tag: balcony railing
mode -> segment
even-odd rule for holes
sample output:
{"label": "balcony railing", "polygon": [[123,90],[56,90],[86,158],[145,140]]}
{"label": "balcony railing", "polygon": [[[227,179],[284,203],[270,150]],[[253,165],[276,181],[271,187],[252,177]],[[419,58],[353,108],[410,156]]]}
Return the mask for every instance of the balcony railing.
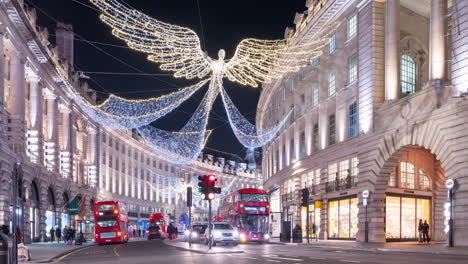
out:
{"label": "balcony railing", "polygon": [[357,185],[357,181],[356,177],[345,177],[347,178],[339,179],[338,179],[334,181],[326,182],[326,193],[331,192],[349,189],[354,187]]}

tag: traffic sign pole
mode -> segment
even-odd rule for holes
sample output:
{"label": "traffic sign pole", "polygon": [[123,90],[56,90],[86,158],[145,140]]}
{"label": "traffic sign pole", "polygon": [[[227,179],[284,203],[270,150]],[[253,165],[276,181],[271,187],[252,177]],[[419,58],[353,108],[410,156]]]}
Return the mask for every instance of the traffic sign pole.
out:
{"label": "traffic sign pole", "polygon": [[368,199],[370,194],[369,190],[364,190],[362,193],[363,200],[363,204],[365,207],[365,242],[368,243],[369,241],[369,237],[368,220]]}

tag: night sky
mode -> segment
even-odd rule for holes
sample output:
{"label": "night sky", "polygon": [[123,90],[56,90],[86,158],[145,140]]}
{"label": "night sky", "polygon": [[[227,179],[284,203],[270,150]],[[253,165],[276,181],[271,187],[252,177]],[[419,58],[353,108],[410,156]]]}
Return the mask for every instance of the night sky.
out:
{"label": "night sky", "polygon": [[[99,98],[105,99],[111,92],[127,98],[147,98],[165,94],[184,86],[196,83],[197,80],[187,81],[173,78],[169,72],[159,71],[159,65],[147,61],[145,54],[126,48],[124,42],[112,36],[110,28],[99,20],[97,11],[90,8],[94,6],[87,0],[78,0],[82,5],[72,0],[25,0],[25,4],[42,9],[38,11],[38,25],[48,27],[51,37],[51,43],[55,42],[54,36],[56,20],[72,24],[75,32],[75,70],[88,72],[136,73],[163,74],[161,75],[109,75],[90,73],[89,86],[97,91]],[[189,27],[197,33],[202,41],[202,46],[212,58],[217,58],[217,51],[222,48],[226,50],[227,60],[233,55],[235,48],[242,39],[251,37],[256,38],[274,39],[283,38],[286,26],[292,26],[295,13],[305,10],[305,0],[199,0],[200,10],[203,29],[203,39],[198,9],[196,0],[125,0],[128,4],[144,13],[162,21]],[[210,115],[208,127],[214,130],[207,144],[207,148],[233,153],[244,157],[245,149],[237,140],[230,127],[219,96]],[[224,87],[239,109],[251,122],[255,122],[255,113],[260,93],[260,88],[253,88],[232,83],[225,78]],[[198,105],[207,88],[199,91],[175,111],[152,124],[156,127],[167,130],[178,130],[186,123]],[[99,42],[92,45],[85,41]],[[118,62],[116,58],[126,63]]]}

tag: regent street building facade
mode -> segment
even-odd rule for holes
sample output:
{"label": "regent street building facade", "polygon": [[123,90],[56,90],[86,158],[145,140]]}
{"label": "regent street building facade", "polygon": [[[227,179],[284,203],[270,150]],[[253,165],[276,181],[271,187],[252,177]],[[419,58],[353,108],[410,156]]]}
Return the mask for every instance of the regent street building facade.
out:
{"label": "regent street building facade", "polygon": [[295,14],[295,29],[287,28],[285,35],[292,42],[304,42],[313,38],[322,27],[332,21],[343,21],[333,34],[320,57],[310,58],[310,65],[296,73],[286,74],[272,83],[264,84],[257,112],[257,123],[264,127],[274,125],[292,111],[291,117],[277,137],[263,148],[262,172],[264,179],[264,188],[270,192],[274,236],[287,236],[290,227],[300,223],[305,231],[306,207],[301,207],[301,189],[308,188],[310,193],[309,213],[311,223],[317,226],[319,239],[345,239],[365,241],[366,210],[361,193],[365,190],[371,191],[367,206],[368,238],[370,242],[404,241],[418,239],[417,220],[428,220],[432,240],[447,241],[448,237],[446,231],[450,210],[444,207],[447,201],[446,178],[455,180],[452,213],[455,246],[468,246],[468,132],[467,128],[468,104],[466,99],[468,74],[468,1],[459,0],[307,0],[307,12]]}
{"label": "regent street building facade", "polygon": [[[117,200],[125,204],[129,212],[130,225],[143,227],[150,213],[163,212],[177,221],[188,212],[186,205],[186,187],[197,185],[199,175],[214,173],[218,176],[218,185],[228,192],[240,188],[261,187],[261,178],[258,172],[248,170],[242,160],[236,161],[205,154],[189,165],[174,165],[162,160],[132,131],[120,131],[104,128],[90,118],[71,100],[64,87],[69,86],[78,91],[92,103],[96,103],[96,95],[79,76],[74,69],[73,43],[74,37],[72,26],[58,23],[54,45],[49,42],[50,36],[46,29],[36,25],[37,12],[20,0],[5,0],[0,2],[0,88],[0,225],[11,225],[13,211],[18,215],[18,225],[25,243],[47,241],[50,228],[55,227],[73,226],[88,236],[93,236],[93,201]],[[20,192],[17,198],[19,206],[14,211],[12,205],[12,172],[15,162],[22,168],[22,174],[18,182]],[[194,196],[194,220],[205,220],[207,203]],[[70,205],[74,199],[78,199],[79,208],[77,213],[70,213]]]}

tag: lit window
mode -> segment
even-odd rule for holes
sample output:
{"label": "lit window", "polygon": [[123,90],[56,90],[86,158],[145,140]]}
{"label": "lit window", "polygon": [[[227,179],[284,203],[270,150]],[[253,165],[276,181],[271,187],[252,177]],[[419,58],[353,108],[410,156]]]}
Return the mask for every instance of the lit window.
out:
{"label": "lit window", "polygon": [[313,96],[312,96],[313,101],[312,103],[313,107],[317,106],[319,101],[319,87],[318,83],[313,83],[312,87],[313,91]]}
{"label": "lit window", "polygon": [[350,138],[356,136],[357,124],[357,106],[356,101],[349,106],[349,136]]}
{"label": "lit window", "polygon": [[349,176],[352,176],[350,175],[349,164],[349,160],[344,160],[340,162],[339,163],[339,179],[346,179],[349,172]]}
{"label": "lit window", "polygon": [[318,168],[315,172],[315,184],[318,185],[320,184],[321,180],[321,170],[319,169]]}
{"label": "lit window", "polygon": [[357,61],[357,55],[355,54],[348,58],[348,77],[349,83],[353,83],[357,78],[357,66],[358,68]]}
{"label": "lit window", "polygon": [[411,163],[407,162],[400,162],[400,183],[402,188],[414,189],[415,187],[415,165]]}
{"label": "lit window", "polygon": [[414,60],[411,56],[407,55],[402,55],[401,58],[401,72],[400,76],[401,82],[401,91],[403,95],[409,95],[414,93],[416,89],[416,64]]}
{"label": "lit window", "polygon": [[328,123],[329,127],[329,145],[331,145],[335,144],[336,132],[335,118],[335,114],[331,114],[329,117]]}
{"label": "lit window", "polygon": [[336,36],[334,33],[329,39],[329,53],[332,54],[336,49]]}
{"label": "lit window", "polygon": [[419,169],[419,180],[420,188],[423,190],[430,190],[430,183],[429,178],[423,170]]}
{"label": "lit window", "polygon": [[357,182],[357,178],[359,173],[359,169],[358,167],[359,161],[357,157],[353,157],[351,160],[351,176],[355,178],[354,179],[355,184]]}
{"label": "lit window", "polygon": [[348,40],[355,36],[357,32],[357,15],[353,15],[352,17],[348,19],[347,24],[347,38]]}
{"label": "lit window", "polygon": [[329,73],[329,85],[328,94],[329,96],[333,96],[336,92],[336,78],[334,70]]}

